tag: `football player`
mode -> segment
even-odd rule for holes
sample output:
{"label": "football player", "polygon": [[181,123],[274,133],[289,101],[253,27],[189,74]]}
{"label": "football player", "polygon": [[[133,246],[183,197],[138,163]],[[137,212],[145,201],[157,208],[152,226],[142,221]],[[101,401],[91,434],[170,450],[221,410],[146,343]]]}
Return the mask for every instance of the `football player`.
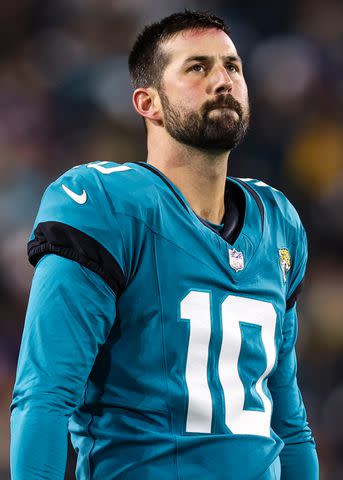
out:
{"label": "football player", "polygon": [[68,429],[77,455],[76,477],[80,480],[280,480],[318,480],[318,463],[315,444],[296,379],[297,296],[303,280],[307,257],[306,235],[296,211],[282,193],[260,181],[227,177],[228,156],[243,138],[249,124],[249,102],[241,60],[224,22],[210,13],[184,11],[143,29],[130,53],[129,64],[134,89],[133,105],[146,124],[148,152],[147,163],[114,163],[102,161],[74,167],[49,186],[44,195],[27,250],[35,270],[24,329],[11,408],[11,467],[13,480],[62,480],[65,473]]}

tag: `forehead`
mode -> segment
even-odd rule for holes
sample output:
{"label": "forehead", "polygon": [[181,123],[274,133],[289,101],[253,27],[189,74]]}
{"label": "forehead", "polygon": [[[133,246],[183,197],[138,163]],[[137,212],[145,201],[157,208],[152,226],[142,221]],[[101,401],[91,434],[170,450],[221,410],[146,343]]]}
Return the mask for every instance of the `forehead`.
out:
{"label": "forehead", "polygon": [[163,44],[162,49],[169,57],[169,65],[172,63],[182,63],[187,57],[192,56],[236,56],[237,54],[236,48],[230,37],[223,31],[215,28],[210,28],[208,29],[189,29],[178,33]]}

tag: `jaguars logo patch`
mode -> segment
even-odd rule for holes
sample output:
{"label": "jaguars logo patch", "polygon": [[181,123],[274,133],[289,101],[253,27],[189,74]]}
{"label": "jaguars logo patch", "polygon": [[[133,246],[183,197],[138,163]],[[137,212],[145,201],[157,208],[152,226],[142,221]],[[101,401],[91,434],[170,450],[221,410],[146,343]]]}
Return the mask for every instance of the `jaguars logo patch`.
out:
{"label": "jaguars logo patch", "polygon": [[287,276],[287,274],[291,267],[291,259],[290,254],[287,248],[281,248],[283,249],[279,249],[279,256],[280,266],[282,271],[283,277],[284,282],[286,282]]}

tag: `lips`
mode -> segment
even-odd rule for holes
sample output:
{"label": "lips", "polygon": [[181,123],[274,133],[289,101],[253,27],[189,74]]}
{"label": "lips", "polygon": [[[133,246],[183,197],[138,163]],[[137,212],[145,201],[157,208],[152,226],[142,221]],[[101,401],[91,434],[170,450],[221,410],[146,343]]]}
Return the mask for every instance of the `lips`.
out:
{"label": "lips", "polygon": [[240,116],[240,113],[236,107],[232,105],[225,105],[221,104],[223,105],[214,105],[210,106],[206,109],[208,113],[209,111],[220,109],[221,110],[230,110],[234,112],[239,116]]}
{"label": "lips", "polygon": [[213,107],[208,111],[219,110],[217,109],[222,110],[229,110],[236,113],[239,117],[239,112],[234,108],[230,106],[216,106],[218,107]]}

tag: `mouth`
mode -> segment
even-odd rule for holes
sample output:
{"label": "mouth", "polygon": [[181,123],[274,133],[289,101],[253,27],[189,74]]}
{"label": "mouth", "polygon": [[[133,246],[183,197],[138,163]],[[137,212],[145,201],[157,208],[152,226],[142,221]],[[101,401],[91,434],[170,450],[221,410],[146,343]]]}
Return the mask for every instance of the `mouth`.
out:
{"label": "mouth", "polygon": [[211,110],[215,110],[220,109],[229,110],[233,111],[237,113],[235,109],[233,107],[225,105],[221,105],[223,106],[218,106],[211,108]]}
{"label": "mouth", "polygon": [[215,107],[210,110],[211,111],[220,110],[225,111],[229,111],[234,113],[239,116],[238,112],[233,108],[228,106],[217,106],[219,107]]}

